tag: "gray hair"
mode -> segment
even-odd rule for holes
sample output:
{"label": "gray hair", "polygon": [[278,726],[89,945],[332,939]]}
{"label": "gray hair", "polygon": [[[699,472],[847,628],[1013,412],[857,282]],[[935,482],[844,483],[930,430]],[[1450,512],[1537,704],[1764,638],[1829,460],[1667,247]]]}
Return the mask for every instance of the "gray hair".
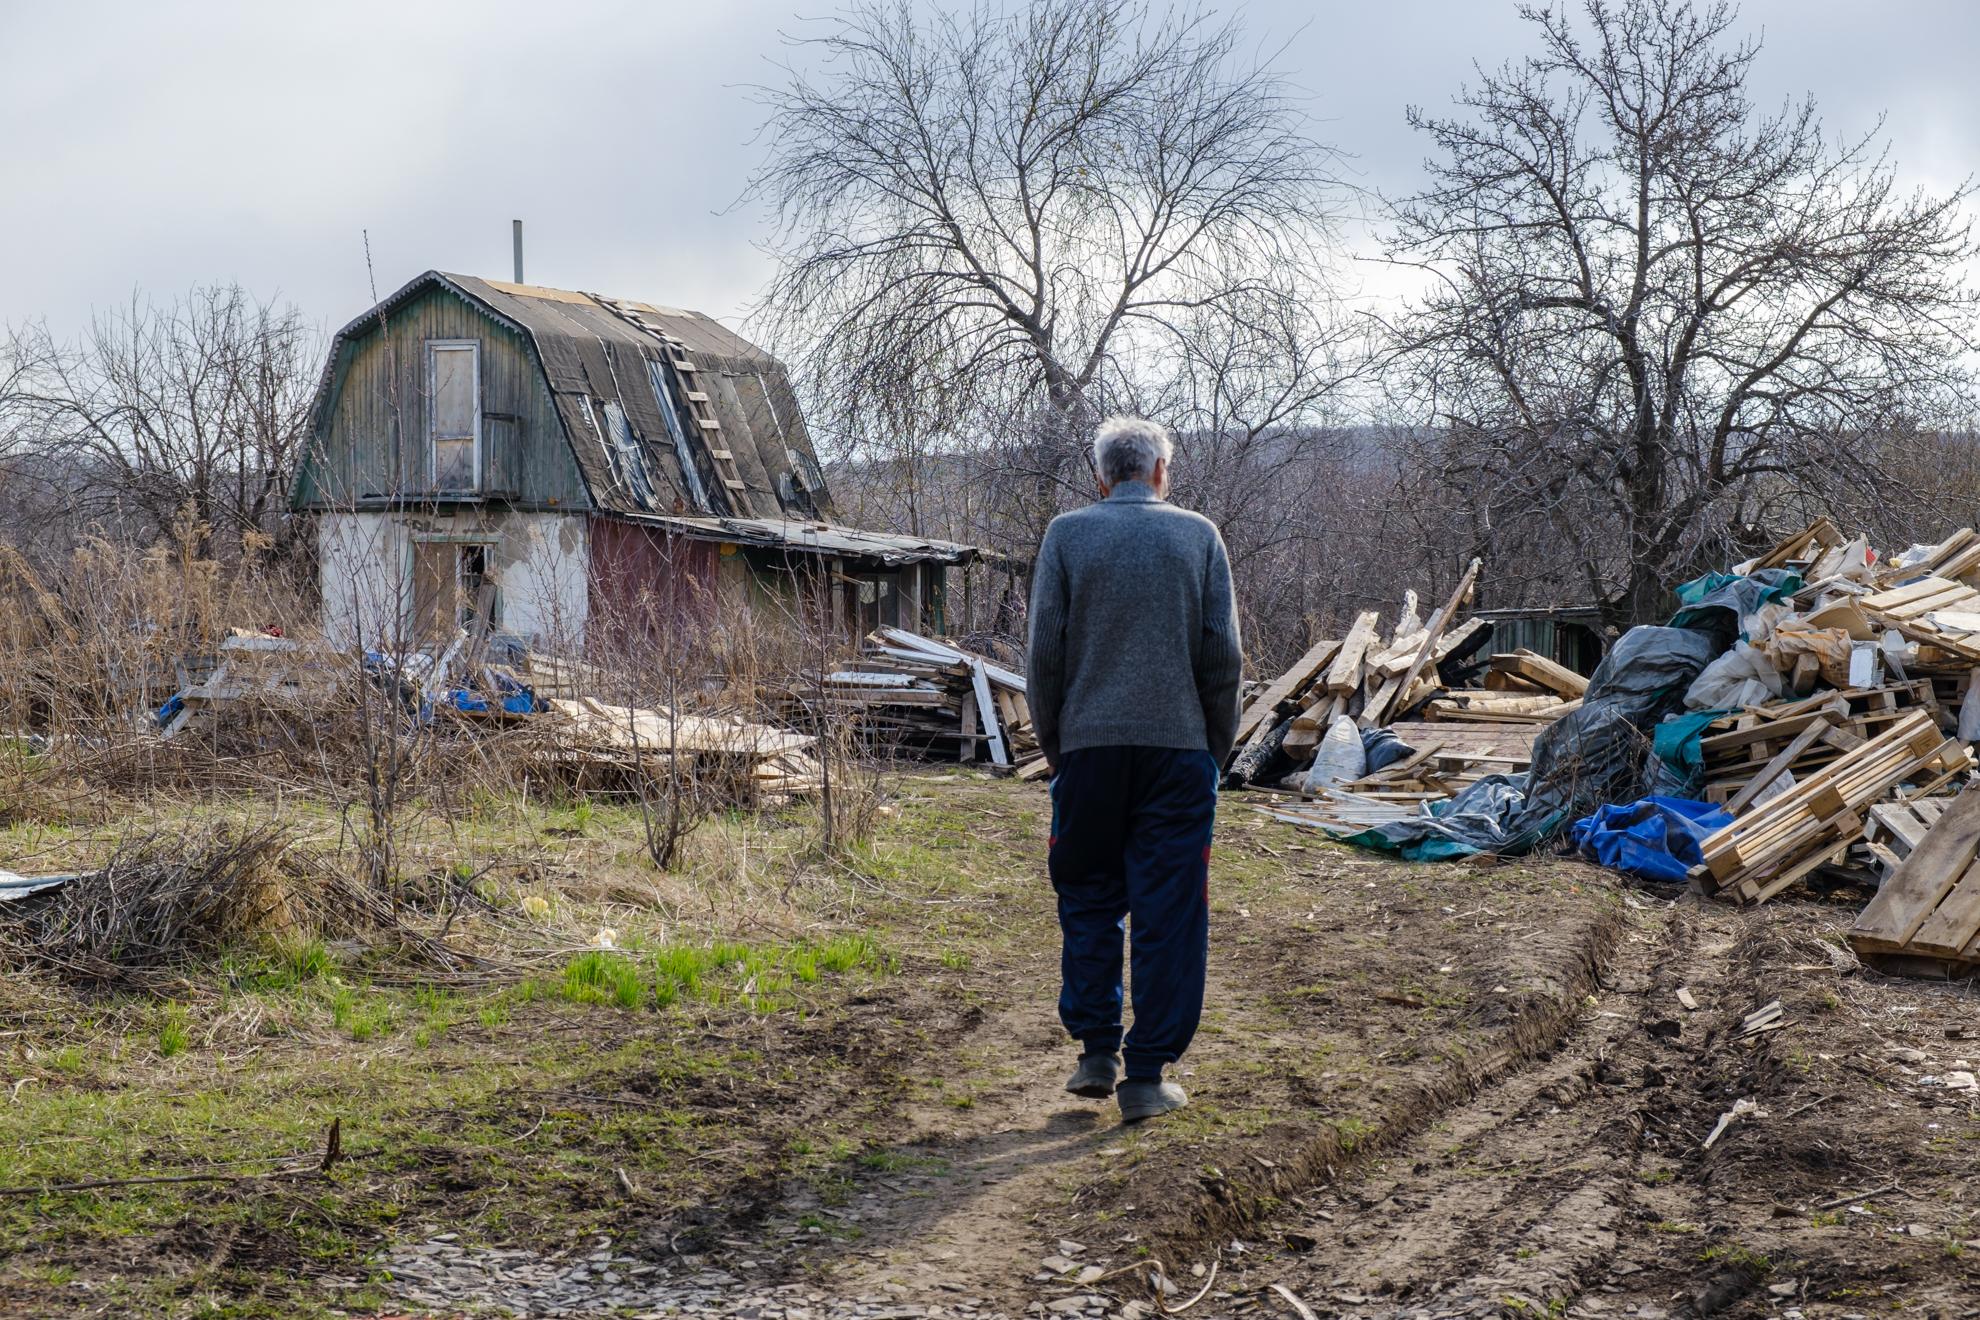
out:
{"label": "gray hair", "polygon": [[1152,482],[1157,462],[1171,459],[1174,442],[1167,428],[1145,419],[1116,415],[1100,422],[1093,447],[1095,463],[1102,480],[1110,487],[1128,481]]}

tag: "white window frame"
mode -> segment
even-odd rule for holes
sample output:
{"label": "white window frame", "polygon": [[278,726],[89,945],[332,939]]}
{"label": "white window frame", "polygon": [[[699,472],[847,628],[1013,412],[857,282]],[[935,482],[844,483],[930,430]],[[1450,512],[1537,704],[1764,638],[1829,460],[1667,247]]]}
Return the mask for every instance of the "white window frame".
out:
{"label": "white window frame", "polygon": [[[425,343],[426,394],[427,398],[426,441],[430,489],[436,494],[458,493],[479,494],[483,488],[483,421],[480,358],[481,342],[477,339],[429,339]],[[470,350],[472,357],[473,379],[472,387],[474,409],[472,443],[473,470],[471,483],[467,488],[442,490],[438,484],[438,461],[437,444],[442,437],[437,435],[435,415],[436,351],[457,351]]]}

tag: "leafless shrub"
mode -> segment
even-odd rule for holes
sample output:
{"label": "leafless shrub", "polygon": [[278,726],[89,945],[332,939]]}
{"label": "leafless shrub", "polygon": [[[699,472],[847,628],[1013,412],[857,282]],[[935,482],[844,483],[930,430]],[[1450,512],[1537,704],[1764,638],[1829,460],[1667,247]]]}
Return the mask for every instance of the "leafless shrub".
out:
{"label": "leafless shrub", "polygon": [[24,326],[0,338],[0,435],[10,440],[18,476],[52,487],[62,514],[80,523],[115,528],[139,541],[171,536],[186,511],[226,557],[280,532],[287,495],[305,440],[320,345],[297,309],[257,301],[237,286],[213,285],[160,305],[135,294],[127,308],[97,318],[79,343],[58,343],[43,325]]}
{"label": "leafless shrub", "polygon": [[317,852],[299,845],[283,825],[265,824],[249,828],[217,824],[189,838],[181,833],[148,832],[128,837],[101,867],[75,877],[58,888],[9,903],[0,913],[0,950],[13,962],[47,968],[79,983],[130,988],[170,985],[176,968],[255,942],[358,936],[416,950],[446,964],[452,957],[433,941],[399,925],[392,908],[373,891],[349,881]]}

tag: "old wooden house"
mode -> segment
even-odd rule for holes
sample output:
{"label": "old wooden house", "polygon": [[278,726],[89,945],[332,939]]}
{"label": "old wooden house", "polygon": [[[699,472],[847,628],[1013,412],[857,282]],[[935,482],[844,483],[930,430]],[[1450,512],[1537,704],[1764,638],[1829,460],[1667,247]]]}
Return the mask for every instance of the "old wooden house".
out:
{"label": "old wooden house", "polygon": [[949,569],[975,556],[963,545],[841,527],[789,379],[780,362],[705,315],[631,300],[427,271],[336,334],[315,402],[312,445],[299,476],[292,507],[317,516],[325,628],[341,644],[402,636],[427,637],[478,624],[541,644],[578,641],[601,628],[728,624],[742,616],[777,625],[820,615],[853,632],[884,624],[941,632]]}

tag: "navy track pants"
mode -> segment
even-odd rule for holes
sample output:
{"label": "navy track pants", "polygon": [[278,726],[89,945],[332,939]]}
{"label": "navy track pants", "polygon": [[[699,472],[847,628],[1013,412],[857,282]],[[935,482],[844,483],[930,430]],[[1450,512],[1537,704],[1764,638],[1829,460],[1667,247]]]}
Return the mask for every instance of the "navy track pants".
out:
{"label": "navy track pants", "polygon": [[[1200,1023],[1208,951],[1208,867],[1220,769],[1207,751],[1128,746],[1075,749],[1060,756],[1051,786],[1053,819],[1049,866],[1063,935],[1060,1017],[1067,1031],[1090,1051],[1122,1051],[1130,1080],[1154,1079],[1187,1049]],[[1123,1041],[1123,927],[1130,915],[1133,1022]]]}

